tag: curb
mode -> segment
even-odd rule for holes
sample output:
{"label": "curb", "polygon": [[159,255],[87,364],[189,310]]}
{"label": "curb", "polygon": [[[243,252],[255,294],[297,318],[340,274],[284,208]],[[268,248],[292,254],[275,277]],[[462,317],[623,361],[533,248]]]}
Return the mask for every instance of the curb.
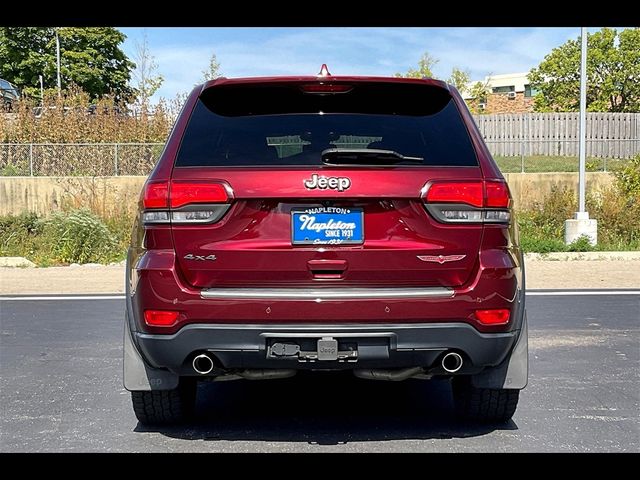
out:
{"label": "curb", "polygon": [[525,253],[525,261],[572,261],[576,260],[589,261],[608,261],[612,260],[621,261],[631,261],[635,260],[640,261],[640,251],[603,252],[564,252],[538,253]]}

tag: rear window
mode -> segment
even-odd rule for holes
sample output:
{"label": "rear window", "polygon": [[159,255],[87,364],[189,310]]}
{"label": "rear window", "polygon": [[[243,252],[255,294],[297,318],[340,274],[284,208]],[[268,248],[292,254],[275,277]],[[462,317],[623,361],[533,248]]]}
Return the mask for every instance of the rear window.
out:
{"label": "rear window", "polygon": [[385,83],[355,83],[350,91],[325,95],[304,92],[299,85],[233,85],[213,87],[203,92],[194,109],[183,137],[176,161],[177,167],[217,166],[321,165],[321,151],[330,148],[358,148],[392,150],[409,157],[421,157],[425,166],[477,166],[477,159],[464,123],[452,98],[446,90],[433,86]]}

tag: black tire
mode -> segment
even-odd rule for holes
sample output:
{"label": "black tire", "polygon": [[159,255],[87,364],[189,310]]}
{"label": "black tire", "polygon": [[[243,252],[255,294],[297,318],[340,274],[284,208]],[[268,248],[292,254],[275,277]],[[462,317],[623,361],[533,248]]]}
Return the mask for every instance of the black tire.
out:
{"label": "black tire", "polygon": [[517,407],[520,391],[516,389],[501,389],[479,388],[475,387],[471,384],[470,377],[464,377],[454,377],[452,382],[454,401],[457,416],[463,420],[480,423],[506,423],[511,419],[515,412]]}
{"label": "black tire", "polygon": [[195,403],[197,382],[192,379],[181,379],[178,388],[171,390],[141,391],[131,391],[133,409],[139,422],[145,425],[165,425],[183,422],[191,417],[194,411]]}

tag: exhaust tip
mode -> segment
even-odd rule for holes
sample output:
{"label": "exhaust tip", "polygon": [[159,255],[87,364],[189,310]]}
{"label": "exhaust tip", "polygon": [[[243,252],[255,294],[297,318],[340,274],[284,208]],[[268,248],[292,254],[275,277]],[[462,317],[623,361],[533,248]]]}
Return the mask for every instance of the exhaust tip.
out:
{"label": "exhaust tip", "polygon": [[446,372],[455,373],[461,369],[463,365],[463,358],[458,353],[454,352],[450,352],[443,356],[441,364],[443,368]]}
{"label": "exhaust tip", "polygon": [[209,355],[205,354],[200,354],[195,357],[192,362],[193,368],[198,374],[204,375],[209,374],[213,370],[214,366],[213,361]]}

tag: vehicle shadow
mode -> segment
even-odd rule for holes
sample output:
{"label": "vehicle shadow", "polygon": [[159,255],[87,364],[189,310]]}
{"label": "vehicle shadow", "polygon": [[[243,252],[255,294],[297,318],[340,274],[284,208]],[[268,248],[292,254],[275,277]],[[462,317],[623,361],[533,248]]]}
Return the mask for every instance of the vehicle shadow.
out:
{"label": "vehicle shadow", "polygon": [[335,445],[353,442],[416,439],[443,439],[481,436],[496,430],[517,430],[514,421],[500,425],[476,425],[460,423],[454,418],[450,382],[445,380],[390,382],[360,380],[347,373],[303,373],[294,378],[282,380],[203,383],[199,385],[195,420],[189,424],[167,427],[149,427],[138,424],[134,432],[157,432],[172,438],[191,440],[206,440],[296,442],[324,445]]}

